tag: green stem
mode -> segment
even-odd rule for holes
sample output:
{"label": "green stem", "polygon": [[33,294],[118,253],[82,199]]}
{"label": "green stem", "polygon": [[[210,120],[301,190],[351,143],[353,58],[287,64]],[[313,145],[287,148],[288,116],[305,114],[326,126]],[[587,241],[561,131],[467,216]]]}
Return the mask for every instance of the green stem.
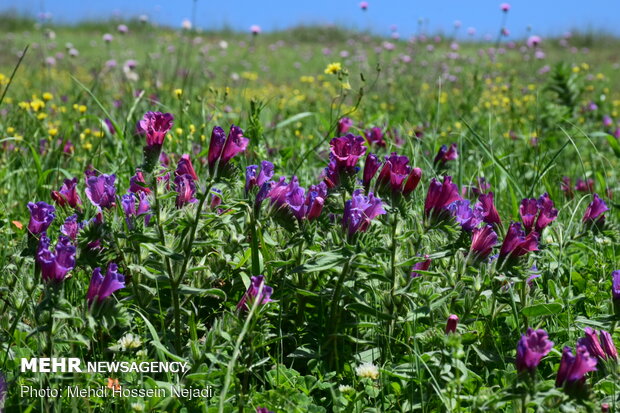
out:
{"label": "green stem", "polygon": [[[396,267],[396,254],[397,246],[396,237],[398,222],[398,212],[394,211],[392,220],[391,243],[390,259],[391,277],[392,284],[391,286],[388,309],[391,315],[396,314],[396,293],[400,285],[400,280],[397,274]],[[391,340],[394,333],[396,319],[393,317],[390,321],[388,332],[388,340]],[[386,348],[389,354],[390,346],[388,342]]]}
{"label": "green stem", "polygon": [[351,256],[345,263],[336,283],[332,297],[330,312],[330,321],[328,325],[331,326],[331,334],[334,344],[334,357],[335,365],[338,366],[338,342],[335,337],[336,332],[338,331],[339,324],[339,302],[343,283],[349,271],[352,258]]}

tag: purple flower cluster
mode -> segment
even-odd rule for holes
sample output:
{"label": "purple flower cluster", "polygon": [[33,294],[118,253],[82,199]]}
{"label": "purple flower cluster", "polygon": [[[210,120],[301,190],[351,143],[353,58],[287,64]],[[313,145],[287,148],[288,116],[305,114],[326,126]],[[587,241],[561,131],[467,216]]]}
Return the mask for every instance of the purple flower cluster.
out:
{"label": "purple flower cluster", "polygon": [[249,139],[243,136],[243,130],[237,126],[232,125],[227,137],[222,128],[218,126],[214,127],[211,137],[208,154],[208,164],[210,173],[213,174],[216,168],[221,171],[233,157],[242,152],[246,149],[249,143]]}
{"label": "purple flower cluster", "polygon": [[92,275],[87,293],[87,300],[89,307],[95,300],[98,302],[102,302],[116,291],[125,287],[124,275],[118,272],[118,266],[114,263],[109,263],[105,276],[102,275],[100,267],[95,268]]}
{"label": "purple flower cluster", "polygon": [[596,371],[597,360],[596,357],[591,356],[586,346],[577,344],[576,349],[576,354],[573,355],[572,350],[569,346],[564,347],[556,379],[556,387],[563,387],[569,392],[575,391],[582,387],[585,382],[585,375],[589,372]]}
{"label": "purple flower cluster", "polygon": [[110,175],[103,174],[96,176],[89,176],[86,181],[86,187],[85,191],[87,196],[93,205],[97,206],[98,208],[109,209],[115,206],[115,200],[116,194],[115,181],[116,177],[114,174]]}
{"label": "purple flower cluster", "polygon": [[512,222],[509,227],[500,250],[499,257],[502,258],[517,258],[527,254],[528,252],[537,251],[538,249],[538,244],[539,234],[535,232],[532,232],[526,235],[521,227],[521,223]]}
{"label": "purple flower cluster", "polygon": [[44,233],[48,229],[55,217],[55,207],[46,203],[42,201],[35,203],[29,202],[27,206],[30,211],[30,218],[28,226],[28,229],[32,234],[37,235]]}
{"label": "purple flower cluster", "polygon": [[259,275],[257,276],[252,276],[250,285],[237,305],[237,310],[245,311],[249,310],[255,300],[259,300],[262,305],[272,301],[271,296],[273,292],[273,288],[265,284],[264,275]]}
{"label": "purple flower cluster", "polygon": [[349,177],[354,175],[357,171],[357,163],[360,157],[366,153],[366,148],[364,145],[365,140],[360,136],[356,136],[352,134],[348,134],[338,138],[333,138],[330,142],[330,161],[328,165],[325,169],[322,175],[325,182],[329,188],[333,188],[339,186],[343,177]]}
{"label": "purple flower cluster", "polygon": [[605,217],[604,213],[609,210],[605,202],[595,193],[593,196],[593,200],[587,207],[583,217],[582,221],[587,224],[603,224],[605,221]]}
{"label": "purple flower cluster", "polygon": [[[400,194],[407,196],[411,194],[419,184],[423,171],[419,168],[411,168],[409,165],[409,158],[405,156],[400,156],[393,152],[390,156],[386,156],[385,161],[377,179],[377,187],[380,192],[387,192],[388,188],[394,196]],[[365,166],[364,173],[364,182],[367,179]],[[370,160],[367,157],[367,162]]]}
{"label": "purple flower cluster", "polygon": [[449,147],[445,145],[441,146],[433,162],[436,167],[438,165],[443,166],[449,161],[456,160],[458,157],[457,143],[452,143]]}
{"label": "purple flower cluster", "polygon": [[585,346],[587,349],[590,355],[596,357],[601,360],[605,360],[609,358],[616,360],[618,356],[617,350],[611,336],[608,332],[601,330],[598,332],[589,327],[584,328],[585,336],[578,340],[578,345]]}
{"label": "purple flower cluster", "polygon": [[554,204],[547,193],[545,193],[537,199],[522,199],[519,210],[526,233],[534,231],[540,234],[541,232],[557,218],[558,210],[554,208]]}
{"label": "purple flower cluster", "polygon": [[72,208],[78,208],[82,203],[81,199],[77,191],[77,186],[78,178],[74,177],[73,179],[65,179],[63,184],[59,191],[52,191],[51,196],[52,198],[59,206],[63,207],[68,205]]}
{"label": "purple flower cluster", "polygon": [[[322,211],[325,199],[327,198],[327,186],[323,181],[318,185],[311,185],[306,193],[305,189],[299,185],[297,177],[293,176],[290,183],[287,184],[284,176],[276,183],[271,182],[269,185],[269,191],[266,196],[271,199],[271,203],[281,210],[284,209],[290,211],[295,218],[299,221],[305,219],[312,220],[318,218]],[[266,187],[268,183],[264,183],[262,187]],[[257,197],[261,196],[262,189]]]}
{"label": "purple flower cluster", "polygon": [[36,263],[40,266],[42,278],[44,282],[59,283],[65,280],[69,271],[75,267],[75,263],[76,247],[71,244],[71,240],[67,236],[61,235],[56,244],[54,251],[50,250],[50,240],[44,232],[40,238],[36,256]]}
{"label": "purple flower cluster", "polygon": [[360,190],[355,190],[352,195],[352,199],[345,202],[342,225],[350,238],[357,232],[365,232],[368,228],[371,221],[379,215],[387,213],[383,208],[383,204],[380,198],[374,196],[372,192],[365,197]]}
{"label": "purple flower cluster", "polygon": [[523,334],[517,346],[516,368],[520,372],[528,371],[533,372],[541,361],[541,359],[549,353],[553,347],[554,343],[548,339],[547,331],[541,329],[535,330],[529,328],[524,336]]}

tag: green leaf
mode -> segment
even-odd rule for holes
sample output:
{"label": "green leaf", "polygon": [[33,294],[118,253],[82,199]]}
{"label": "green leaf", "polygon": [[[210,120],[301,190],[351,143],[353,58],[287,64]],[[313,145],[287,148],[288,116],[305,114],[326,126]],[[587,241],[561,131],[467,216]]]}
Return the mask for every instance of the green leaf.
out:
{"label": "green leaf", "polygon": [[539,316],[550,315],[559,313],[562,309],[562,305],[558,303],[540,303],[542,304],[537,304],[526,307],[522,309],[522,314],[528,317],[534,317]]}

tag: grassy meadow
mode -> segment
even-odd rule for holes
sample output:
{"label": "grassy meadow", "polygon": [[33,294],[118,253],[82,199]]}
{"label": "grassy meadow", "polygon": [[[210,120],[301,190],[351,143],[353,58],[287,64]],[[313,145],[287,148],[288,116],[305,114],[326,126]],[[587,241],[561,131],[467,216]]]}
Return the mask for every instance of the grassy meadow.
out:
{"label": "grassy meadow", "polygon": [[[0,399],[6,412],[233,412],[461,412],[480,411],[545,412],[620,411],[620,373],[614,341],[620,344],[620,70],[619,39],[602,35],[574,33],[555,38],[485,38],[459,32],[400,38],[330,27],[302,27],[271,33],[170,29],[139,20],[90,22],[71,26],[4,15],[0,47]],[[128,372],[50,373],[21,371],[22,359],[75,357],[83,361],[187,363],[186,372]],[[106,389],[106,394],[71,397],[68,387]],[[60,396],[23,393],[24,389],[58,389]],[[123,388],[129,393],[115,398],[110,391]]]}

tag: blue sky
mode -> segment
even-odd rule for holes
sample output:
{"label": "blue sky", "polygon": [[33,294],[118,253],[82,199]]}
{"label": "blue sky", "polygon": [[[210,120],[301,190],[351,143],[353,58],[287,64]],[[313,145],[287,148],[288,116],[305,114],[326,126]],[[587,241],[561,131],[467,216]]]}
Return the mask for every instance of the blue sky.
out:
{"label": "blue sky", "polygon": [[[359,7],[359,0],[267,0],[261,1],[239,0],[196,0],[196,23],[199,28],[219,28],[225,25],[240,30],[247,30],[250,25],[257,24],[264,30],[280,29],[303,23],[331,23],[359,29],[371,29],[375,32],[389,34],[391,25],[397,25],[401,36],[408,36],[416,32],[420,18],[425,20],[430,32],[442,31],[452,33],[453,22],[458,19],[463,23],[460,31],[463,35],[468,27],[476,27],[478,36],[487,33],[495,35],[499,29],[502,14],[499,8],[500,0],[369,0],[369,9],[363,13]],[[533,33],[545,36],[561,34],[573,28],[603,30],[620,36],[620,25],[615,24],[620,14],[620,0],[517,0],[509,2],[512,7],[508,15],[507,26],[513,37],[527,35],[527,27],[531,26]],[[36,15],[40,12],[50,12],[56,22],[73,22],[83,19],[109,18],[115,13],[125,16],[147,15],[156,22],[178,27],[184,18],[191,18],[194,0],[108,0],[104,1],[72,0],[1,0],[0,10],[12,9]]]}

